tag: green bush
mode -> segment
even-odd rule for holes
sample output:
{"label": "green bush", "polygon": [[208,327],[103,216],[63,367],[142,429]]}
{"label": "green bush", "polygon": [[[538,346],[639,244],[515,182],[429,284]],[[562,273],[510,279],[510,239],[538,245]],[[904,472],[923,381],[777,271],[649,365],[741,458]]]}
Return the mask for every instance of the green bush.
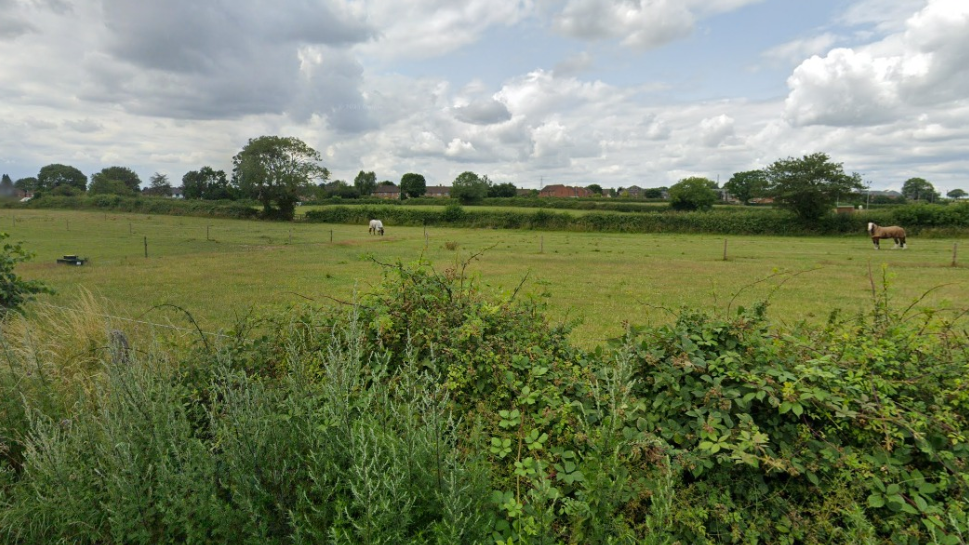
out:
{"label": "green bush", "polygon": [[685,309],[671,326],[630,329],[620,340],[587,353],[568,342],[569,325],[548,322],[543,293],[486,294],[460,261],[438,273],[429,263],[386,265],[382,288],[341,309],[300,308],[238,325],[217,343],[202,340],[171,354],[154,347],[133,347],[131,360],[107,359],[101,376],[76,389],[55,388],[8,352],[0,373],[0,537],[10,543],[778,543],[964,543],[969,531],[969,344],[962,315],[929,310],[894,310],[885,287],[866,314],[846,317],[835,311],[824,326],[771,324],[762,306],[719,315]]}

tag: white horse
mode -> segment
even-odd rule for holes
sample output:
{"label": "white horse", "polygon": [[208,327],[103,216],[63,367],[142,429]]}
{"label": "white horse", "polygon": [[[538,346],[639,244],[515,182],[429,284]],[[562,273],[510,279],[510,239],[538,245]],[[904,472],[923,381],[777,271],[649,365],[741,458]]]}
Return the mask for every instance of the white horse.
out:
{"label": "white horse", "polygon": [[872,222],[868,222],[868,232],[872,240],[876,250],[880,249],[879,242],[880,239],[886,239],[890,238],[894,240],[895,244],[894,248],[906,249],[906,235],[905,231],[902,227],[896,226],[881,227]]}
{"label": "white horse", "polygon": [[378,234],[382,236],[384,233],[384,227],[382,221],[376,219],[372,219],[369,223],[369,234]]}

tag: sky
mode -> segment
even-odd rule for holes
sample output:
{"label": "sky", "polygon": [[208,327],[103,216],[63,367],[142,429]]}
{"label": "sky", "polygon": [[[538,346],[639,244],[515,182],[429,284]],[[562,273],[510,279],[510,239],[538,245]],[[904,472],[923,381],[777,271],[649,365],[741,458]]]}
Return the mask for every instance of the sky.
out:
{"label": "sky", "polygon": [[112,165],[132,168],[146,184],[158,172],[179,187],[184,173],[206,166],[231,172],[232,159],[250,139],[265,135],[295,136],[320,152],[332,178],[352,182],[359,171],[375,171],[377,179],[398,182],[404,173],[421,173],[430,185],[448,185],[464,170],[527,189],[551,184],[660,187],[694,175],[725,183],[735,172],[764,168],[776,160],[822,152],[875,189],[899,189],[907,178],[924,177],[941,192],[969,188],[969,0],[393,0],[0,0],[0,171],[17,181],[52,163],[69,164],[90,175]]}

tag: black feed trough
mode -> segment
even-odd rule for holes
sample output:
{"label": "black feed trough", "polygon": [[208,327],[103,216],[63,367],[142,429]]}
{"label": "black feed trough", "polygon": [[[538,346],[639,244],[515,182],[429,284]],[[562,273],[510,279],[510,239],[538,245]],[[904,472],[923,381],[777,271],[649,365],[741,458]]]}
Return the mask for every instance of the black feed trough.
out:
{"label": "black feed trough", "polygon": [[59,258],[55,261],[60,264],[76,265],[78,266],[83,265],[89,260],[86,258],[82,258],[76,255],[64,255],[63,258]]}

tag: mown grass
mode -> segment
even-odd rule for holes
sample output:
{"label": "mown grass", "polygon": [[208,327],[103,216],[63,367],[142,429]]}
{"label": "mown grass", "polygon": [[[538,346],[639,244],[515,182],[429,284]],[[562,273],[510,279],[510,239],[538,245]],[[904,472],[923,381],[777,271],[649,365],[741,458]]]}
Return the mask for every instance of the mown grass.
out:
{"label": "mown grass", "polygon": [[[83,288],[110,302],[110,307],[137,319],[192,328],[183,309],[207,332],[228,328],[252,309],[281,308],[310,299],[322,306],[352,300],[354,293],[369,292],[379,281],[383,263],[412,262],[423,256],[441,270],[462,264],[475,255],[467,271],[478,273],[492,289],[521,297],[548,294],[553,318],[582,320],[573,333],[573,341],[587,348],[622,333],[626,324],[659,324],[671,320],[673,310],[685,306],[727,311],[771,297],[770,315],[783,322],[822,321],[835,309],[854,314],[871,308],[873,284],[887,271],[896,300],[944,308],[969,296],[966,249],[961,250],[963,266],[951,267],[955,239],[911,239],[906,251],[874,251],[864,232],[855,237],[804,238],[574,233],[430,228],[387,226],[386,237],[369,236],[366,226],[267,222],[68,211],[2,210],[0,227],[37,256],[17,270],[24,278],[46,280],[59,294],[41,299],[42,304],[67,305],[83,295]],[[55,264],[54,260],[67,253],[91,259],[82,268]]]}

